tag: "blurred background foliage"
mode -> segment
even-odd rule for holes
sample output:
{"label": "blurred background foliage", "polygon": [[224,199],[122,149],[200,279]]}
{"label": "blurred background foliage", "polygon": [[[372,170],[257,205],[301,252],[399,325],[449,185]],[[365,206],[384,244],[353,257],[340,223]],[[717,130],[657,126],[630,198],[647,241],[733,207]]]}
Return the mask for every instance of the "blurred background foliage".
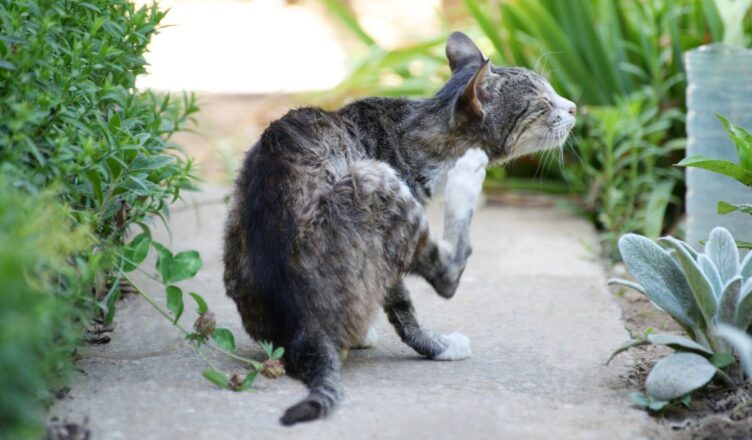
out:
{"label": "blurred background foliage", "polygon": [[[522,159],[490,173],[487,189],[537,191],[567,195],[565,204],[591,219],[601,229],[605,254],[616,258],[616,239],[625,232],[636,232],[653,238],[675,227],[683,211],[683,174],[672,166],[683,157],[686,107],[685,102],[686,79],[683,61],[684,52],[701,45],[722,41],[724,24],[714,0],[566,0],[465,0],[447,3],[443,13],[445,35],[389,50],[380,47],[360,26],[357,19],[341,0],[322,0],[343,25],[368,48],[367,55],[358,60],[350,75],[334,90],[314,97],[324,106],[337,106],[349,99],[372,95],[428,96],[435,92],[450,75],[443,52],[447,34],[456,28],[470,34],[496,66],[524,66],[547,76],[560,94],[579,103],[578,123],[560,158],[542,156]],[[744,35],[749,35],[750,19],[743,20]]]}
{"label": "blurred background foliage", "polygon": [[53,392],[62,388],[77,344],[81,343],[93,317],[111,321],[121,286],[111,278],[121,264],[125,237],[131,225],[148,232],[150,219],[167,216],[167,205],[179,196],[180,190],[193,187],[192,163],[168,138],[185,126],[196,107],[192,97],[173,98],[135,90],[135,77],[145,71],[144,53],[164,14],[155,6],[137,7],[125,0],[0,0],[0,286],[0,372],[0,438],[41,438],[44,432],[44,406]]}

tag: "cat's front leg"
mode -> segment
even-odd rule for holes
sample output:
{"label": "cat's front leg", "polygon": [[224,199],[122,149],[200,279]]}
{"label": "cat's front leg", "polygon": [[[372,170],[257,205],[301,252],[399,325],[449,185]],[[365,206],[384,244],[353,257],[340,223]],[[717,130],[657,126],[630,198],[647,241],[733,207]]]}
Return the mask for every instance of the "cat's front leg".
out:
{"label": "cat's front leg", "polygon": [[488,158],[486,154],[478,149],[470,149],[456,162],[453,168],[449,171],[445,191],[444,233],[443,240],[451,249],[454,262],[463,268],[471,252],[469,235],[471,222],[478,199],[482,191],[482,185],[485,177]]}
{"label": "cat's front leg", "polygon": [[443,240],[428,240],[418,252],[414,270],[425,278],[442,297],[449,298],[454,296],[471,251],[470,238],[470,225],[477,201],[481,193],[488,157],[481,151],[473,148],[460,158],[449,173],[445,194],[445,211]]}

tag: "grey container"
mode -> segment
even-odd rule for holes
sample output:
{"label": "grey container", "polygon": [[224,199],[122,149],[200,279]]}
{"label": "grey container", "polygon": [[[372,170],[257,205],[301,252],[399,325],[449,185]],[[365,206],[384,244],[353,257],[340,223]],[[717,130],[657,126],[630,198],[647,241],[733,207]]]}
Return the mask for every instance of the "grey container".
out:
{"label": "grey container", "polygon": [[[752,131],[752,51],[739,47],[722,44],[712,44],[687,52],[685,58],[688,77],[687,102],[688,106],[687,125],[687,156],[698,155],[738,162],[737,151],[715,114],[724,115],[734,124]],[[734,203],[752,203],[752,190],[731,178],[698,168],[688,168],[686,176],[687,186],[687,242],[697,249],[701,248],[700,241],[706,239],[713,228],[719,225],[727,228],[737,240],[752,242],[752,216],[737,212],[725,215],[718,215],[716,209],[719,200]]]}

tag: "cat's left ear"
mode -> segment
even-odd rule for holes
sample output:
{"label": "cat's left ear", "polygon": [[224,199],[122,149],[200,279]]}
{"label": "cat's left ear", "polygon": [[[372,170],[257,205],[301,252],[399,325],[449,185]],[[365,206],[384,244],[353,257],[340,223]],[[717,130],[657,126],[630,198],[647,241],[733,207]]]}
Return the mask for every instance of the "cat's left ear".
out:
{"label": "cat's left ear", "polygon": [[456,103],[455,111],[460,111],[472,120],[483,120],[485,117],[485,111],[483,107],[483,103],[489,101],[488,93],[483,86],[487,79],[493,74],[491,71],[491,65],[489,60],[485,60],[465,86],[463,91]]}
{"label": "cat's left ear", "polygon": [[467,66],[475,64],[481,64],[485,59],[482,53],[470,37],[460,31],[455,31],[449,36],[445,50],[452,74]]}

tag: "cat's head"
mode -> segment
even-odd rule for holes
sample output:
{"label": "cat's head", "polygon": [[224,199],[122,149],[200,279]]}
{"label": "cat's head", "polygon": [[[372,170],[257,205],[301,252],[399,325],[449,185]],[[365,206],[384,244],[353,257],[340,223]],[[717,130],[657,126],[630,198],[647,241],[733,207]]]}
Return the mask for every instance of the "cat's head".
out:
{"label": "cat's head", "polygon": [[452,127],[464,138],[485,150],[492,162],[501,162],[534,152],[561,147],[575,124],[576,104],[556,94],[547,80],[540,75],[527,69],[493,67],[469,37],[459,32],[454,32],[450,36],[445,49],[452,73],[452,77],[446,87],[439,93],[451,94],[453,100]]}

